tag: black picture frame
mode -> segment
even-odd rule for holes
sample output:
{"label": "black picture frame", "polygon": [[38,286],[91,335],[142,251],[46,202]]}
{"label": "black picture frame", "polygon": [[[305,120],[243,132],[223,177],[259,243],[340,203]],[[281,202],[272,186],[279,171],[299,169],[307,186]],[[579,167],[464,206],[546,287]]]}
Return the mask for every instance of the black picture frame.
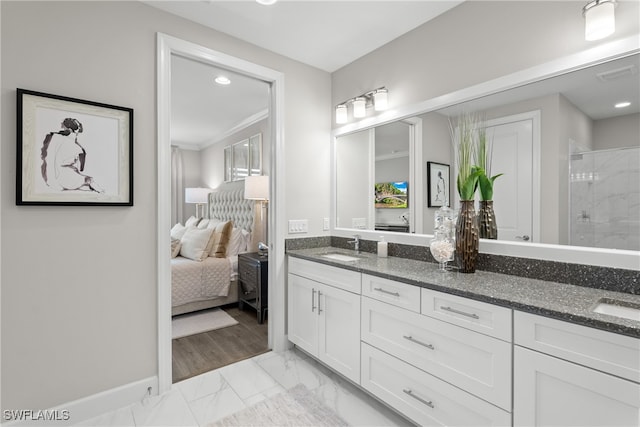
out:
{"label": "black picture frame", "polygon": [[125,107],[17,88],[17,145],[16,168],[16,205],[55,205],[78,206],[86,205],[113,206],[133,206],[133,109]]}
{"label": "black picture frame", "polygon": [[450,197],[451,193],[450,184],[450,165],[434,162],[427,162],[427,190],[428,188],[427,203],[427,207],[437,207],[450,206]]}

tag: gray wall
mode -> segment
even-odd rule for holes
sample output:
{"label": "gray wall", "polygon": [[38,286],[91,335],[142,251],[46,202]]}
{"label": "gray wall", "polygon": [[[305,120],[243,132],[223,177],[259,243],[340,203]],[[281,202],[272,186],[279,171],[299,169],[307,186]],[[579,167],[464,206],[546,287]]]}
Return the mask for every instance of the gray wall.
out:
{"label": "gray wall", "polygon": [[616,34],[600,42],[585,42],[584,37],[584,20],[580,11],[586,2],[568,1],[467,1],[423,25],[337,71],[332,74],[332,93],[333,105],[374,88],[385,86],[389,89],[389,108],[413,104],[534,66],[620,38],[639,34],[640,1],[620,1],[616,10]]}
{"label": "gray wall", "polygon": [[[156,32],[163,32],[285,73],[285,83],[286,184],[286,216],[320,217],[309,225],[312,233],[322,229],[321,217],[328,217],[329,188],[330,80],[329,74],[136,2],[1,2],[2,82],[1,212],[2,260],[1,268],[2,304],[1,309],[2,409],[44,409],[158,374],[157,362],[156,161]],[[134,108],[134,131],[135,207],[15,207],[15,89],[19,87]]]}

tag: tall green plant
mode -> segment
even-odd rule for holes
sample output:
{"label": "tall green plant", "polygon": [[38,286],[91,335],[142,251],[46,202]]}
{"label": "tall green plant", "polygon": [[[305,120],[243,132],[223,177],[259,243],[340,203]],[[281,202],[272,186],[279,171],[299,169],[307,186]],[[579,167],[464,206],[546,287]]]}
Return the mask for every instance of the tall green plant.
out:
{"label": "tall green plant", "polygon": [[498,177],[503,175],[502,173],[491,177],[492,144],[487,139],[486,132],[486,128],[483,124],[477,131],[478,137],[477,157],[476,162],[479,173],[478,176],[478,182],[481,201],[489,201],[493,199],[493,188],[494,182]]}
{"label": "tall green plant", "polygon": [[458,174],[456,180],[457,189],[461,200],[473,200],[478,183],[478,179],[480,175],[480,169],[473,163],[476,158],[475,130],[477,121],[477,117],[469,113],[464,113],[458,119],[456,126],[450,122],[450,127],[458,169]]}

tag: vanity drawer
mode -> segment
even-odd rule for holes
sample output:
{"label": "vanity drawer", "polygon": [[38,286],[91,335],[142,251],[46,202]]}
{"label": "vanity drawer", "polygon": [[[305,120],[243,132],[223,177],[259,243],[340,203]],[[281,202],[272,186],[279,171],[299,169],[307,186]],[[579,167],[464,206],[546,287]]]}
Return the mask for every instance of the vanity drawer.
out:
{"label": "vanity drawer", "polygon": [[429,316],[475,331],[510,342],[512,341],[512,313],[511,309],[427,289],[422,288],[422,313]]}
{"label": "vanity drawer", "polygon": [[640,339],[621,335],[532,314],[515,311],[514,318],[514,340],[516,344],[624,378],[640,384]]}
{"label": "vanity drawer", "polygon": [[354,271],[305,260],[289,256],[288,259],[288,272],[300,276],[319,282],[323,283],[348,291],[359,294],[361,293],[361,273]]}
{"label": "vanity drawer", "polygon": [[420,313],[420,287],[366,274],[362,274],[362,294],[378,300],[392,304],[416,312]]}
{"label": "vanity drawer", "polygon": [[482,334],[403,309],[366,297],[362,297],[362,305],[361,340],[400,359],[496,405],[506,410],[511,409],[511,344]]}
{"label": "vanity drawer", "polygon": [[362,343],[361,383],[364,388],[412,420],[419,425],[476,426],[511,426],[511,418],[510,414],[451,385],[365,343]]}

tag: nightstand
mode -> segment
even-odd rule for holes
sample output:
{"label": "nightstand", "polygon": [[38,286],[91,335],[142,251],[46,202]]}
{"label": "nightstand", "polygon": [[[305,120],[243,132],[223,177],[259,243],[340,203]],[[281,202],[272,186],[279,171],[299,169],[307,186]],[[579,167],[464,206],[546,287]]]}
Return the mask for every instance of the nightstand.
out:
{"label": "nightstand", "polygon": [[261,256],[257,253],[242,253],[238,255],[239,304],[239,308],[243,309],[245,304],[253,308],[257,311],[257,319],[259,324],[263,323],[268,306],[268,256]]}

